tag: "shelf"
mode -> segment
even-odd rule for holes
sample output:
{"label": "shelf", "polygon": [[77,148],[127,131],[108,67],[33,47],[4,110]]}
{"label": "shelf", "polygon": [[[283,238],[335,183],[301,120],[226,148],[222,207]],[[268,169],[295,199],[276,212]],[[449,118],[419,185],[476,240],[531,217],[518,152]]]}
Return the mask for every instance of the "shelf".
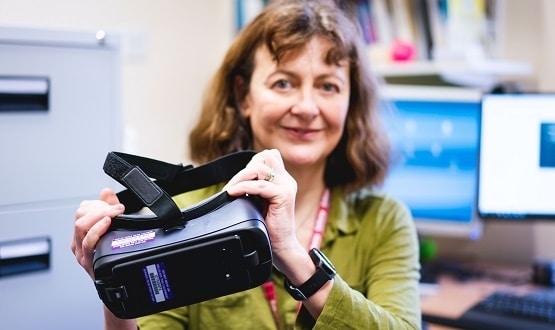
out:
{"label": "shelf", "polygon": [[405,76],[410,75],[414,76],[425,75],[429,75],[460,74],[458,73],[481,75],[512,76],[527,76],[533,74],[533,69],[531,65],[525,62],[498,60],[476,60],[472,61],[457,61],[417,62],[400,62],[380,63],[375,66],[378,73],[384,76]]}
{"label": "shelf", "polygon": [[510,79],[516,79],[531,76],[534,72],[532,65],[526,62],[499,60],[469,60],[467,61],[429,61],[399,62],[379,63],[375,65],[376,72],[386,79],[396,83],[404,83],[412,84],[420,81],[424,84],[437,84],[441,82],[448,85],[469,86],[483,89],[487,89],[491,88],[500,82]]}

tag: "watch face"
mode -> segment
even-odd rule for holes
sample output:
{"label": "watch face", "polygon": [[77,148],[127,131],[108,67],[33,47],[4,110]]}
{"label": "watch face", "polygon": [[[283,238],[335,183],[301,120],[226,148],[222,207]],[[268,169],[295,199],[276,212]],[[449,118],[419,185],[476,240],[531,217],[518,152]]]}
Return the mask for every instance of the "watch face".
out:
{"label": "watch face", "polygon": [[321,268],[325,270],[330,276],[330,278],[334,276],[336,272],[335,268],[331,262],[319,249],[314,248],[310,250],[310,254],[313,261],[318,268]]}
{"label": "watch face", "polygon": [[335,276],[336,272],[335,268],[326,256],[322,252],[315,248],[309,250],[309,254],[317,269],[315,273],[303,284],[297,287],[292,285],[286,277],[284,281],[284,287],[295,300],[306,300],[316,292],[327,282],[331,280]]}

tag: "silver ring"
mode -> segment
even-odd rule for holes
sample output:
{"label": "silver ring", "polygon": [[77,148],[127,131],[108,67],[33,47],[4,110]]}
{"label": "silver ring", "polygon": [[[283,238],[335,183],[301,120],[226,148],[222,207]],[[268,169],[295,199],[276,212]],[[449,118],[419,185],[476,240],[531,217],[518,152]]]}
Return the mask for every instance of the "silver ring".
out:
{"label": "silver ring", "polygon": [[270,169],[267,175],[264,179],[265,181],[272,182],[274,180],[275,176],[275,172],[273,168],[270,168]]}

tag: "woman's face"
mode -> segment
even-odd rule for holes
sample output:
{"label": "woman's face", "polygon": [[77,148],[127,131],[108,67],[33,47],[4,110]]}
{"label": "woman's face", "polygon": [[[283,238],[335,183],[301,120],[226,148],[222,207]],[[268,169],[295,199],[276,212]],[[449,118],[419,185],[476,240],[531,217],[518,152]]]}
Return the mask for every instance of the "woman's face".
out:
{"label": "woman's face", "polygon": [[323,38],[313,38],[301,51],[285,56],[278,65],[264,46],[258,49],[255,55],[255,65],[249,88],[249,92],[241,105],[243,115],[250,119],[254,140],[254,149],[259,150],[277,148],[281,153],[286,163],[293,166],[316,165],[324,165],[327,157],[333,150],[341,138],[349,105],[350,87],[349,66],[346,60],[338,66],[325,64],[324,58],[330,44]]}

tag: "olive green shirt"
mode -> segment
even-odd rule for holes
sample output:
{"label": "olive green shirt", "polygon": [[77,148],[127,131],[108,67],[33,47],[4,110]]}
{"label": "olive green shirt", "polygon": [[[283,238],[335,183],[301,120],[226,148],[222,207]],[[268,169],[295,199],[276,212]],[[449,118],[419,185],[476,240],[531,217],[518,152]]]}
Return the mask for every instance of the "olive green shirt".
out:
{"label": "olive green shirt", "polygon": [[[289,296],[283,287],[283,276],[277,272],[272,276],[276,287],[281,329],[419,329],[421,320],[418,284],[419,278],[418,239],[412,218],[406,207],[390,197],[371,193],[359,193],[345,197],[339,189],[332,189],[328,218],[321,249],[334,265],[338,272],[322,313],[316,321],[303,309],[297,314],[298,302]],[[250,290],[144,317],[137,319],[141,330],[158,329],[278,329],[262,287],[257,287]],[[183,207],[217,192],[218,187],[211,187],[175,197],[177,204]]]}

